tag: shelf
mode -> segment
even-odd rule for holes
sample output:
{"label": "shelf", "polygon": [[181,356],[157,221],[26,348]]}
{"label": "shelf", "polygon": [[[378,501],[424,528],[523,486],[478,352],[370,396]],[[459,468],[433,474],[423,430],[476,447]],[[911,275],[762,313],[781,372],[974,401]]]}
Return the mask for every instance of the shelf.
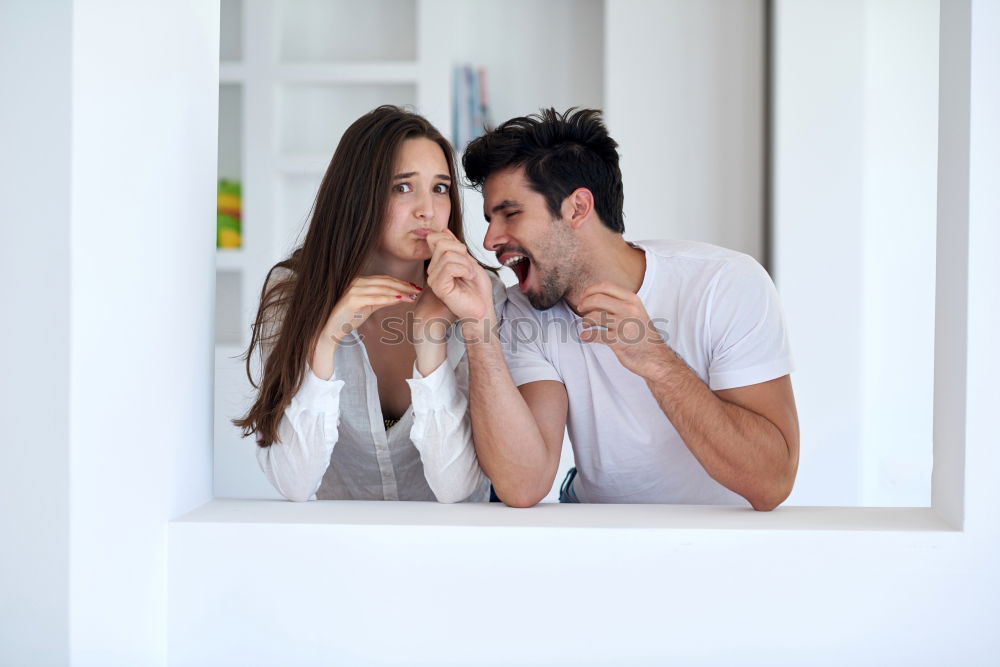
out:
{"label": "shelf", "polygon": [[243,0],[222,0],[221,5],[220,62],[239,61],[243,56]]}
{"label": "shelf", "polygon": [[278,150],[280,154],[293,155],[320,155],[331,156],[346,128],[361,116],[382,104],[394,104],[400,106],[415,106],[417,97],[417,85],[412,83],[362,83],[322,84],[298,82],[294,83],[283,83],[277,86],[277,104]]}
{"label": "shelf", "polygon": [[236,181],[242,181],[242,158],[243,106],[242,98],[243,90],[241,84],[221,83],[219,89],[218,172],[219,178]]}
{"label": "shelf", "polygon": [[215,339],[216,345],[241,345],[243,328],[241,321],[242,299],[240,282],[241,274],[237,272],[225,271],[217,271],[216,278],[215,315]]}
{"label": "shelf", "polygon": [[241,63],[236,63],[222,62],[220,65],[220,84],[243,84],[246,80],[246,67]]}
{"label": "shelf", "polygon": [[310,175],[324,174],[333,155],[314,154],[313,155],[278,156],[276,163],[278,171],[284,174],[293,175]]}
{"label": "shelf", "polygon": [[217,271],[223,271],[232,272],[244,270],[246,260],[243,251],[239,249],[217,249],[216,254],[216,267]]}
{"label": "shelf", "polygon": [[418,20],[416,0],[367,0],[361,3],[354,0],[288,0],[275,5],[274,23],[276,30],[278,60],[282,63],[396,61],[417,60],[416,28]]}
{"label": "shelf", "polygon": [[393,83],[416,84],[419,78],[418,64],[411,62],[388,62],[386,63],[311,63],[278,65],[275,69],[276,78],[284,82],[346,84],[364,84]]}

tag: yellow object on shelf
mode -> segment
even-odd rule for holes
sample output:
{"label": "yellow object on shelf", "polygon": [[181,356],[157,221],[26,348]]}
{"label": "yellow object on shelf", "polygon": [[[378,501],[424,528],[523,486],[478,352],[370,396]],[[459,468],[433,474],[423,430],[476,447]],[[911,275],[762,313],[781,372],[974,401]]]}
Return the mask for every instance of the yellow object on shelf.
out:
{"label": "yellow object on shelf", "polygon": [[235,249],[242,247],[241,222],[241,187],[239,183],[222,179],[218,184],[217,207],[217,248]]}
{"label": "yellow object on shelf", "polygon": [[239,232],[228,229],[220,229],[218,232],[217,243],[217,247],[225,249],[237,249],[241,247],[242,240]]}

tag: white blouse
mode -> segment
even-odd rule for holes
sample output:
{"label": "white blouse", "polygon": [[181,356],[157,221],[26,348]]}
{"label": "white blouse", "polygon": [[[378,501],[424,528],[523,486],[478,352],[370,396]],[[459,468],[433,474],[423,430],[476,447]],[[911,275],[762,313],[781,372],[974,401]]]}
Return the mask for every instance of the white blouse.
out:
{"label": "white blouse", "polygon": [[[454,326],[447,344],[447,360],[425,378],[414,367],[412,379],[406,380],[411,390],[411,405],[397,423],[385,430],[376,378],[364,345],[355,331],[336,350],[333,376],[324,382],[306,365],[302,384],[278,424],[279,442],[257,450],[258,462],[270,482],[286,499],[297,501],[315,499],[412,500],[449,502],[489,500],[490,483],[477,462],[468,412],[468,363],[464,345]],[[500,312],[506,295],[502,282],[493,275],[495,304]]]}

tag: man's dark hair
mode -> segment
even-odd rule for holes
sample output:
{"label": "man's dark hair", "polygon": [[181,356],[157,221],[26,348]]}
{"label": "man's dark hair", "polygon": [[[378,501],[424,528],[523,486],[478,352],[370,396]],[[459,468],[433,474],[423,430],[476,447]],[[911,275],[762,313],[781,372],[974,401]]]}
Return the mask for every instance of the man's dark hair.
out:
{"label": "man's dark hair", "polygon": [[597,213],[606,226],[618,233],[624,232],[623,209],[623,187],[616,142],[609,135],[598,110],[569,108],[563,115],[550,108],[529,116],[513,118],[471,142],[466,149],[462,160],[467,178],[476,189],[480,189],[491,174],[504,169],[522,167],[530,187],[543,196],[552,215],[560,218],[562,201],[579,187],[587,188],[593,195]]}

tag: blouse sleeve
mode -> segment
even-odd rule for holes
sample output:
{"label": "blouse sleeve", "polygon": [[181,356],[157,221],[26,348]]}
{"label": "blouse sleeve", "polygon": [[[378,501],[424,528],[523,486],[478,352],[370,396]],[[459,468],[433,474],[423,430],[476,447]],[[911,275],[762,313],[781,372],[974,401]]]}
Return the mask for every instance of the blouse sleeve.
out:
{"label": "blouse sleeve", "polygon": [[[453,340],[449,344],[449,358],[428,376],[423,378],[414,364],[413,379],[406,380],[410,386],[414,418],[410,439],[420,454],[427,482],[439,502],[489,501],[490,481],[480,467],[477,459],[468,409],[468,360],[461,345],[456,345],[454,357],[451,352]],[[495,273],[490,273],[495,311],[498,317],[503,313],[506,300],[506,289]],[[452,364],[452,358],[460,358],[457,364]]]}
{"label": "blouse sleeve", "polygon": [[[329,380],[323,380],[316,376],[306,362],[301,385],[284,411],[277,427],[277,440],[268,447],[258,447],[256,454],[259,465],[270,483],[286,498],[293,501],[305,501],[313,498],[329,465],[334,446],[337,441],[340,412],[340,394],[345,382],[336,378],[336,374]],[[266,362],[277,341],[283,319],[283,310],[278,306],[264,322],[260,343],[261,367],[266,367]],[[279,282],[290,279],[293,275],[289,270],[275,269],[271,281]]]}
{"label": "blouse sleeve", "polygon": [[334,379],[325,381],[316,376],[307,365],[302,385],[284,412],[278,426],[278,441],[257,450],[257,459],[268,480],[285,498],[294,501],[305,501],[313,498],[329,465],[334,446],[337,440],[340,411],[340,393],[344,385],[344,380]]}

